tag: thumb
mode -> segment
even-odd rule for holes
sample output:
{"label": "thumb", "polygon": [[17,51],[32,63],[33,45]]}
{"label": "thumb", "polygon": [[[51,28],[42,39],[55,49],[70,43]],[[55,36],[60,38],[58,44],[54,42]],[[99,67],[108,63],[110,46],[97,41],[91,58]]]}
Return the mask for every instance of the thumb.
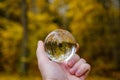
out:
{"label": "thumb", "polygon": [[38,63],[42,65],[43,64],[49,61],[49,60],[46,53],[44,48],[44,44],[43,41],[38,41],[38,44],[36,53],[38,61]]}

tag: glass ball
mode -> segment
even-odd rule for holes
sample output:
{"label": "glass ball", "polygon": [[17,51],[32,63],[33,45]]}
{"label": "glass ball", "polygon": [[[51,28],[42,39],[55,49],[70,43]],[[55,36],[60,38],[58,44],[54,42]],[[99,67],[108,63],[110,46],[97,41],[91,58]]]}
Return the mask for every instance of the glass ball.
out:
{"label": "glass ball", "polygon": [[48,56],[52,61],[59,62],[68,61],[76,51],[76,49],[77,45],[76,47],[76,41],[72,34],[66,30],[60,29],[56,29],[58,30],[55,30],[48,34],[48,35],[45,39],[45,50]]}

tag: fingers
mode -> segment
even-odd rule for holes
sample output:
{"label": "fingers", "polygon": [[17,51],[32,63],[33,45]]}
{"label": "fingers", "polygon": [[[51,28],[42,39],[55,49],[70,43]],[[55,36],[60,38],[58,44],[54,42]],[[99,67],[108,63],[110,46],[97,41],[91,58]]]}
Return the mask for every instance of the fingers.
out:
{"label": "fingers", "polygon": [[69,73],[76,75],[78,77],[82,76],[83,77],[85,78],[89,72],[90,70],[90,65],[87,63],[86,62],[82,57],[79,61],[77,61],[69,71],[71,72]]}
{"label": "fingers", "polygon": [[[68,61],[67,65],[71,68],[69,68],[69,72],[74,75],[78,77],[81,77],[79,78],[84,80],[88,74],[90,70],[90,68],[91,68],[89,64],[87,63],[86,62],[83,58],[79,59],[81,58],[76,54]],[[77,44],[77,51],[79,47],[79,44]]]}
{"label": "fingers", "polygon": [[80,59],[80,60],[76,62],[74,66],[70,69],[71,74],[75,74],[77,70],[79,70],[80,65],[86,62],[84,59]]}
{"label": "fingers", "polygon": [[83,63],[83,64],[79,66],[77,71],[76,71],[75,75],[79,77],[79,76],[86,75],[86,73],[88,73],[90,69],[90,65],[86,63]]}
{"label": "fingers", "polygon": [[38,61],[38,63],[43,63],[48,61],[49,60],[46,54],[44,47],[44,44],[41,40],[40,42],[39,40],[37,49],[36,53]]}
{"label": "fingers", "polygon": [[74,54],[72,58],[68,61],[67,65],[70,67],[74,67],[73,66],[77,61],[79,61],[80,57],[76,54]]}
{"label": "fingers", "polygon": [[81,80],[85,80],[87,77],[90,71],[89,69],[88,71],[87,71],[82,75],[80,77]]}

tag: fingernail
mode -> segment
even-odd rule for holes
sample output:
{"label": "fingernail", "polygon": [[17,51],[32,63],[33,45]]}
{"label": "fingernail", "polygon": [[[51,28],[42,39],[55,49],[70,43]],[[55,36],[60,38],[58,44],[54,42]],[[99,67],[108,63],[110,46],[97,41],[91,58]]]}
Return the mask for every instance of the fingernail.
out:
{"label": "fingernail", "polygon": [[81,69],[79,70],[75,73],[76,76],[80,76],[81,74]]}
{"label": "fingernail", "polygon": [[72,59],[71,61],[67,61],[69,62],[67,63],[69,67],[72,67],[73,63]]}
{"label": "fingernail", "polygon": [[43,45],[43,42],[42,41],[38,41],[38,45]]}
{"label": "fingernail", "polygon": [[70,71],[71,74],[75,74],[75,73],[77,70],[77,68],[73,67],[75,68],[71,68]]}
{"label": "fingernail", "polygon": [[75,74],[75,70],[71,69],[70,68],[70,73],[73,74]]}

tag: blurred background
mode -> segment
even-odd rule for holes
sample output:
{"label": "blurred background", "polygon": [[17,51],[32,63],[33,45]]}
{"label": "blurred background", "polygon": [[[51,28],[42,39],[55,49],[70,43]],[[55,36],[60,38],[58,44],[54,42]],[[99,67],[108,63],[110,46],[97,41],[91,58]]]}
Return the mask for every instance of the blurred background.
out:
{"label": "blurred background", "polygon": [[91,64],[92,69],[89,76],[88,76],[87,80],[120,80],[120,0],[0,0],[0,80],[41,80],[41,76],[37,65],[36,52],[37,44],[38,40],[44,40],[48,33],[54,30],[59,28],[68,30],[69,31],[73,34],[80,46],[78,53],[81,57],[85,58],[89,64]]}

